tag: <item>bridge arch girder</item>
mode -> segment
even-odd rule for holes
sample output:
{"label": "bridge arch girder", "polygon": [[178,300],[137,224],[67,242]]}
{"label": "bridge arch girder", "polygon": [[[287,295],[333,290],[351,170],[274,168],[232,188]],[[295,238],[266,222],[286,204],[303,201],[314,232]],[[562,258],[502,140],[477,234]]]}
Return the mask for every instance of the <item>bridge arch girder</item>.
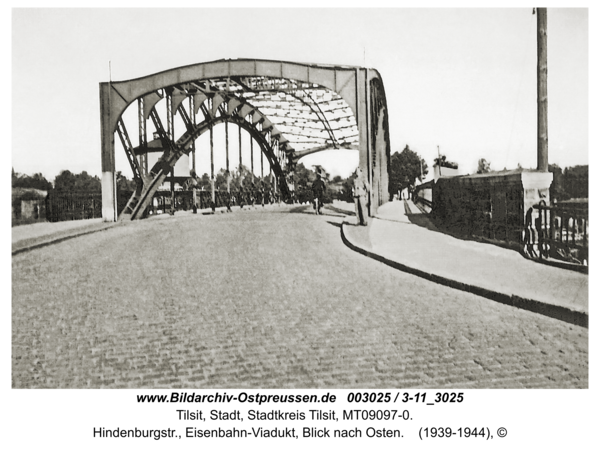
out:
{"label": "bridge arch girder", "polygon": [[357,102],[356,93],[352,82],[355,77],[356,67],[297,63],[292,62],[244,59],[230,59],[195,64],[167,70],[157,73],[125,81],[101,83],[101,106],[108,120],[107,130],[115,131],[117,120],[125,109],[138,98],[171,86],[181,86],[195,88],[202,93],[212,93],[209,87],[194,84],[200,81],[215,78],[250,77],[277,77],[295,80],[305,83],[317,84],[326,87],[339,94],[354,110]]}
{"label": "bridge arch girder", "polygon": [[[187,150],[191,142],[197,138],[199,130],[203,129],[204,124],[209,123],[211,120],[218,119],[215,123],[220,123],[228,120],[235,123],[241,123],[236,117],[243,119],[248,118],[248,122],[256,127],[259,123],[262,129],[255,129],[262,135],[270,135],[271,140],[282,141],[283,145],[286,139],[282,139],[283,134],[269,119],[259,108],[245,100],[233,96],[221,94],[217,94],[213,97],[201,96],[201,104],[196,98],[194,109],[194,114],[198,112],[201,108],[206,110],[205,118],[195,129],[190,131],[194,126],[191,122],[186,125],[186,132],[175,141],[176,144],[183,147]],[[150,105],[152,109],[163,99],[168,100],[168,98],[158,93],[152,93],[144,97],[152,97],[153,101]],[[182,100],[180,99],[171,106],[174,116],[178,113],[186,112],[181,110]],[[144,148],[140,147],[132,148],[136,155],[139,155],[146,151],[150,150],[151,144]],[[145,112],[146,119],[151,116],[152,111]],[[293,149],[290,147],[286,147],[288,152]],[[222,111],[221,108],[224,104],[226,106]],[[204,106],[208,101],[209,107]],[[185,117],[184,122],[189,119]]]}
{"label": "bridge arch girder", "polygon": [[[252,112],[247,120],[256,126],[253,131],[257,136],[268,135],[269,147],[276,146],[287,157],[281,161],[291,169],[302,155],[334,148],[359,148],[359,164],[369,174],[371,183],[376,171],[371,170],[373,151],[380,151],[381,145],[373,145],[372,115],[372,98],[370,81],[381,78],[376,70],[357,67],[246,59],[233,60],[220,60],[181,67],[126,81],[100,83],[101,134],[103,183],[103,218],[111,222],[111,216],[116,217],[114,199],[114,135],[124,111],[138,98],[149,105],[143,115],[146,121],[161,97],[169,99],[172,110],[177,113],[186,97],[194,97],[196,108],[190,110],[188,118],[194,121],[199,109],[204,115],[204,121],[224,114],[230,116]],[[273,120],[267,104],[280,97],[288,101],[299,94],[299,100],[290,113],[283,113],[277,118],[292,117],[288,122]],[[181,147],[182,137],[170,143],[170,154],[178,158],[187,150]],[[311,110],[312,116],[294,117],[301,102]],[[311,97],[330,95],[332,107],[319,107],[323,104]],[[375,207],[386,201],[385,195],[379,193],[370,199]],[[296,151],[300,138],[308,138],[309,149]],[[384,159],[389,157],[389,140],[382,145],[386,147]],[[388,176],[380,170],[376,176]],[[203,106],[207,98],[211,107]],[[293,136],[295,128],[302,131]],[[328,137],[316,136],[321,132]],[[332,124],[327,123],[333,118]]]}
{"label": "bridge arch girder", "polygon": [[195,130],[193,139],[197,139],[206,132],[210,130],[210,127],[227,122],[235,124],[248,132],[253,139],[258,143],[262,153],[265,155],[279,183],[280,189],[287,195],[288,188],[286,183],[281,181],[285,179],[285,173],[279,162],[274,150],[272,144],[265,136],[254,124],[249,122],[238,116],[219,116],[211,120],[200,123]]}

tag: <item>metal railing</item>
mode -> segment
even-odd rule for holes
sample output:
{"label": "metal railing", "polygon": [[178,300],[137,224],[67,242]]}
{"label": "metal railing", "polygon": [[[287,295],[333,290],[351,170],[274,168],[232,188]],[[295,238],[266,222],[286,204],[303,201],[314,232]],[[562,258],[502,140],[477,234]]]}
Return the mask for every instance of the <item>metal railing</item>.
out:
{"label": "metal railing", "polygon": [[78,220],[96,218],[102,217],[102,200],[100,192],[65,192],[50,190],[45,200],[45,205],[46,219],[51,222]]}
{"label": "metal railing", "polygon": [[432,201],[432,192],[433,184],[430,180],[429,182],[416,186],[413,195],[413,202],[417,203],[421,203],[431,208],[433,204]]}
{"label": "metal railing", "polygon": [[562,204],[555,206],[548,206],[542,200],[539,204],[535,205],[529,209],[526,215],[524,233],[523,238],[527,255],[543,259],[555,259],[586,266],[588,265],[589,216],[587,202],[581,203]]}
{"label": "metal railing", "polygon": [[[242,191],[237,190],[230,193],[223,190],[215,190],[215,200],[213,204],[211,191],[203,190],[196,190],[196,208],[201,209],[216,208],[257,204],[268,204],[273,202],[275,198],[272,192],[268,191],[263,192],[246,190]],[[151,215],[159,213],[169,213],[171,210],[171,192],[167,191],[158,191],[154,196],[154,201],[149,207],[149,212]],[[174,195],[173,211],[186,210],[192,210],[194,206],[193,196],[193,192],[189,190],[187,191],[176,191]]]}

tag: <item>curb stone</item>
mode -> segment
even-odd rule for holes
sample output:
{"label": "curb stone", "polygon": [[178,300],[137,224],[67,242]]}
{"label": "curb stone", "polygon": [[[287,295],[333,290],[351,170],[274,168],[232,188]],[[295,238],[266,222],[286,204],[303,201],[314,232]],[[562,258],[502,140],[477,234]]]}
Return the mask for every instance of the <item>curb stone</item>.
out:
{"label": "curb stone", "polygon": [[[58,243],[81,236],[95,233],[111,229],[114,225],[112,226],[107,226],[99,229],[87,230],[83,230],[80,232],[74,232],[73,234],[57,236],[56,238],[49,238],[51,239],[28,245],[25,242],[25,246],[14,249],[11,251],[11,255],[13,256],[18,254],[47,246]],[[18,241],[15,245],[19,245]]]}
{"label": "curb stone", "polygon": [[588,328],[588,314],[584,312],[567,308],[563,306],[545,303],[537,300],[522,297],[493,291],[482,287],[471,285],[411,267],[396,261],[391,260],[373,252],[352,243],[347,237],[344,231],[344,227],[351,225],[345,221],[340,228],[342,242],[351,249],[363,255],[385,264],[391,267],[436,283],[459,290],[471,293],[500,303],[536,313],[563,321],[572,324],[586,328]]}

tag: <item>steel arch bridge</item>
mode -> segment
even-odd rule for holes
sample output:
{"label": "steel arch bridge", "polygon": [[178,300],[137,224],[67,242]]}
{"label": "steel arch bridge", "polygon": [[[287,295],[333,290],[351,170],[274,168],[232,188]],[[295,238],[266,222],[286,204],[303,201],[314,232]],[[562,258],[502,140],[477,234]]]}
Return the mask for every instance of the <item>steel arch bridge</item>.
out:
{"label": "steel arch bridge", "polygon": [[[315,152],[334,149],[355,149],[359,151],[359,166],[366,173],[370,189],[368,209],[372,216],[377,207],[389,200],[388,177],[390,158],[390,145],[387,107],[383,82],[377,70],[359,67],[326,65],[250,59],[228,59],[185,66],[126,81],[100,83],[101,142],[102,160],[102,212],[104,221],[116,221],[115,134],[118,135],[131,167],[137,188],[121,215],[121,219],[142,219],[158,188],[163,184],[179,159],[184,155],[195,152],[195,140],[205,132],[211,132],[211,158],[212,156],[212,128],[219,123],[234,124],[248,132],[266,157],[283,196],[290,194],[286,178],[301,157]],[[135,103],[137,107],[139,145],[133,147],[122,114]],[[184,125],[183,133],[177,136],[174,123],[177,113]],[[148,155],[152,152],[163,153],[152,167],[148,167]],[[157,109],[163,99],[166,128]],[[148,140],[147,121],[153,122],[153,140]]]}

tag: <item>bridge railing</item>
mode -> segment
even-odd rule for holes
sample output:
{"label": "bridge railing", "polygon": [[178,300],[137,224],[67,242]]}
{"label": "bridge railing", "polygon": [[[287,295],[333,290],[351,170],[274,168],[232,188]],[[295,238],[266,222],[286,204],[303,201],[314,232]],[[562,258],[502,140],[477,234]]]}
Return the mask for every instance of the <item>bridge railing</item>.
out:
{"label": "bridge railing", "polygon": [[430,208],[432,207],[433,195],[433,187],[434,181],[430,181],[417,186],[416,185],[413,197],[413,202],[422,204]]}
{"label": "bridge railing", "polygon": [[588,202],[564,204],[550,206],[541,201],[540,203],[531,207],[526,214],[524,236],[525,250],[529,256],[544,259],[554,259],[585,266],[588,266],[589,221]]}
{"label": "bridge railing", "polygon": [[100,192],[65,192],[50,190],[45,200],[45,211],[47,221],[52,222],[89,219],[102,217],[102,200]]}
{"label": "bridge railing", "polygon": [[[257,191],[252,191],[248,189],[243,191],[235,190],[230,193],[224,190],[215,190],[215,208],[225,207],[229,204],[231,206],[236,206],[253,204],[262,204],[262,200],[266,204],[270,203],[274,200],[274,196],[272,192],[268,190],[263,192]],[[154,215],[160,213],[169,213],[171,209],[171,204],[172,200],[170,191],[159,191],[155,193],[153,201],[149,208],[149,214]],[[175,211],[184,210],[192,210],[194,202],[193,198],[194,194],[191,190],[186,191],[176,191],[174,195],[174,203],[173,208]],[[212,208],[213,204],[211,191],[203,190],[196,190],[196,207],[199,209],[207,209]]]}
{"label": "bridge railing", "polygon": [[452,233],[470,237],[498,242],[517,248],[520,244],[524,221],[524,191],[520,173],[508,174],[475,175],[448,178],[440,177],[433,186],[433,201],[431,216],[440,227]]}

